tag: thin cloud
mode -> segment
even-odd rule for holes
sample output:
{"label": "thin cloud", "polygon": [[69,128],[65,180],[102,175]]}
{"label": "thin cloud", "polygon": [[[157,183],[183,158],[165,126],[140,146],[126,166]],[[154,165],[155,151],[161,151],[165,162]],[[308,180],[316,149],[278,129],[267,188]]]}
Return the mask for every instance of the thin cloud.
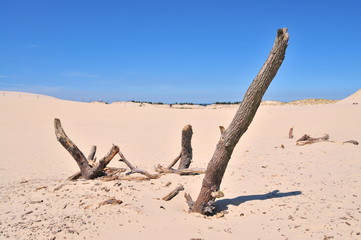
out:
{"label": "thin cloud", "polygon": [[98,78],[99,76],[97,75],[85,73],[77,72],[66,72],[68,73],[64,73],[61,75],[68,77],[73,77],[88,78]]}

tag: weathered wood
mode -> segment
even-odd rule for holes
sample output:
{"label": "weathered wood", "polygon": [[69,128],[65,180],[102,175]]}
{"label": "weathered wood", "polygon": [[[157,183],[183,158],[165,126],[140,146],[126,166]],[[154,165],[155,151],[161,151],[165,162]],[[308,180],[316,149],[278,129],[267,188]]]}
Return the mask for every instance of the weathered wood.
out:
{"label": "weathered wood", "polygon": [[163,196],[162,200],[167,201],[171,200],[173,198],[177,195],[179,194],[179,192],[184,190],[184,186],[182,185],[177,186],[173,191],[172,191],[164,197]]}
{"label": "weathered wood", "polygon": [[87,160],[89,164],[89,165],[94,166],[95,166],[96,158],[95,156],[97,148],[96,146],[92,146],[90,153],[87,158]]}
{"label": "weathered wood", "polygon": [[186,193],[185,192],[184,196],[186,200],[187,205],[188,203],[189,210],[192,210],[193,208],[194,201],[193,200],[190,194]]}
{"label": "weathered wood", "polygon": [[223,134],[225,130],[224,126],[219,126],[219,127],[221,134]]}
{"label": "weathered wood", "polygon": [[203,214],[212,214],[214,209],[214,198],[211,193],[219,191],[223,176],[234,149],[240,138],[245,133],[253,119],[260,104],[263,96],[269,85],[277,73],[284,59],[289,37],[286,28],[277,30],[277,36],[271,51],[265,63],[247,91],[230,125],[222,134],[212,158],[208,164],[205,176],[203,180],[201,189],[197,199],[193,205],[191,211]]}
{"label": "weathered wood", "polygon": [[289,139],[293,139],[294,135],[293,137],[293,127],[289,129]]}
{"label": "weathered wood", "polygon": [[119,151],[118,153],[120,156],[122,158],[118,160],[123,162],[130,168],[131,172],[127,174],[129,174],[138,173],[144,175],[150,179],[156,179],[160,177],[160,175],[158,174],[152,174],[144,170],[140,169],[139,169],[131,164],[125,157],[122,152]]}
{"label": "weathered wood", "polygon": [[316,138],[314,138],[306,134],[301,137],[301,138],[296,141],[296,145],[303,146],[308,144],[312,144],[314,143],[327,141],[329,140],[329,136],[330,135],[326,134],[322,137]]}
{"label": "weathered wood", "polygon": [[57,139],[63,146],[71,155],[77,163],[80,169],[83,176],[87,174],[86,173],[90,168],[89,164],[84,155],[78,148],[68,137],[62,127],[59,119],[55,118],[54,121],[55,132]]}
{"label": "weathered wood", "polygon": [[205,173],[205,169],[192,168],[177,170],[179,169],[171,169],[165,168],[160,165],[158,165],[155,169],[158,173],[165,174],[171,174],[188,175],[196,175],[203,174]]}
{"label": "weathered wood", "polygon": [[192,150],[191,141],[193,133],[191,125],[187,125],[183,128],[182,132],[181,151],[181,157],[178,169],[180,169],[178,170],[190,168],[189,167],[192,161]]}
{"label": "weathered wood", "polygon": [[[105,179],[107,178],[107,180],[111,179],[111,177],[114,177],[113,180],[116,180],[116,177],[113,176],[122,172],[125,172],[126,170],[127,169],[123,168],[107,167],[102,171],[106,174],[105,175],[101,180],[106,181]],[[78,179],[82,177],[80,172],[78,172],[67,178],[67,180],[73,181]]]}
{"label": "weathered wood", "polygon": [[114,205],[118,205],[124,203],[122,202],[124,201],[120,200],[117,199],[113,197],[109,199],[101,202],[99,203],[97,208],[101,207],[103,205],[109,205],[107,204]]}
{"label": "weathered wood", "polygon": [[[119,150],[118,146],[113,145],[111,149],[105,157],[104,157],[97,163],[92,167],[87,160],[84,155],[78,148],[70,139],[66,134],[62,127],[61,123],[59,119],[55,118],[54,121],[55,132],[57,139],[62,145],[71,155],[77,163],[80,169],[81,176],[86,179],[91,179],[95,178],[104,174],[103,170],[109,163],[117,153]],[[74,174],[74,176],[78,174]]]}
{"label": "weathered wood", "polygon": [[67,178],[67,180],[72,181],[76,180],[82,177],[81,172],[78,172],[74,174]]}
{"label": "weathered wood", "polygon": [[145,176],[132,176],[129,175],[125,176],[120,176],[119,175],[118,180],[133,181],[149,181],[150,179],[149,177]]}
{"label": "weathered wood", "polygon": [[171,169],[178,161],[181,157],[182,153],[181,151],[180,154],[168,165],[167,169]]}
{"label": "weathered wood", "polygon": [[347,141],[342,142],[345,143],[350,143],[356,145],[360,144],[356,141],[354,140],[349,140]]}

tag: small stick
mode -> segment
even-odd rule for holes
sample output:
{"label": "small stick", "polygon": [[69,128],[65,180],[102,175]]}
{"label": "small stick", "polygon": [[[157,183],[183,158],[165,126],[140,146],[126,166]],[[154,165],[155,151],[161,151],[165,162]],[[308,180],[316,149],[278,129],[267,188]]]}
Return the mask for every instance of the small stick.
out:
{"label": "small stick", "polygon": [[163,196],[162,200],[167,201],[168,201],[175,197],[180,191],[184,190],[184,189],[183,185],[178,185],[180,186],[177,186],[174,190],[164,197]]}
{"label": "small stick", "polygon": [[191,196],[189,195],[191,194],[185,193],[184,196],[186,200],[187,205],[188,203],[189,209],[190,211],[193,207],[194,202]]}
{"label": "small stick", "polygon": [[192,168],[177,170],[179,169],[169,169],[165,168],[160,165],[159,165],[154,169],[158,172],[164,174],[171,174],[188,175],[196,175],[203,174],[205,173],[205,169]]}
{"label": "small stick", "polygon": [[168,165],[167,169],[171,169],[178,161],[181,157],[181,152],[171,163],[170,165],[169,163],[169,167]]}

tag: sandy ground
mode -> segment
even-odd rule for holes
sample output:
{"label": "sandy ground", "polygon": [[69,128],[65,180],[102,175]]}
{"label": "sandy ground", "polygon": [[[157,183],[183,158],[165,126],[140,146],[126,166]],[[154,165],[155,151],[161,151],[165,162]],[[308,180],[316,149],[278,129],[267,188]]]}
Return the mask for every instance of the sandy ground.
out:
{"label": "sandy ground", "polygon": [[[208,217],[188,213],[183,193],[188,191],[195,199],[199,192],[203,175],[191,176],[165,175],[158,179],[147,181],[115,181],[105,182],[98,180],[67,182],[66,178],[79,170],[77,165],[65,149],[56,140],[53,123],[55,117],[60,118],[67,134],[87,156],[92,145],[98,145],[98,159],[107,153],[113,143],[118,145],[129,161],[141,168],[152,171],[157,164],[167,165],[176,157],[180,150],[181,129],[187,124],[192,124],[194,133],[192,143],[194,154],[192,167],[205,168],[212,155],[220,135],[218,125],[228,126],[236,110],[234,107],[193,109],[162,107],[125,103],[112,104],[71,102],[43,96],[23,93],[0,92],[0,239],[319,239],[361,239],[361,145],[343,144],[347,139],[361,142],[361,91],[343,101],[333,104],[303,106],[291,105],[267,105],[261,106],[252,124],[237,146],[225,174],[221,189],[226,195],[216,202],[218,212],[223,211],[224,217]],[[306,133],[317,138],[328,132],[331,141],[296,147],[296,139]],[[186,190],[167,203],[161,199],[179,184],[183,184]],[[118,205],[98,205],[111,197],[124,201]],[[126,167],[115,158],[109,166]],[[295,139],[288,139],[288,129],[294,128]]]}

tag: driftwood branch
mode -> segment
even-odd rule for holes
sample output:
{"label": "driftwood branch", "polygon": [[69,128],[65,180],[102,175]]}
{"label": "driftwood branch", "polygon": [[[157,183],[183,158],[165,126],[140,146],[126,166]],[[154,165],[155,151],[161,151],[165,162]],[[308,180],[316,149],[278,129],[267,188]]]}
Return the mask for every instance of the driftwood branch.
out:
{"label": "driftwood branch", "polygon": [[121,159],[118,160],[123,162],[130,168],[131,172],[127,174],[129,174],[138,173],[144,175],[150,179],[156,179],[160,177],[160,175],[158,174],[152,174],[144,170],[140,169],[139,169],[131,164],[125,157],[122,152],[118,151],[119,156],[120,154]]}
{"label": "driftwood branch", "polygon": [[312,144],[314,143],[327,141],[329,140],[329,136],[330,135],[326,134],[322,137],[314,138],[306,134],[304,135],[296,141],[296,145],[303,146],[308,144]]}
{"label": "driftwood branch", "polygon": [[184,190],[184,186],[182,185],[177,186],[173,191],[172,191],[164,197],[163,196],[162,200],[167,201],[171,200],[173,198],[177,195],[179,194],[179,192]]}
{"label": "driftwood branch", "polygon": [[[66,134],[62,127],[61,123],[59,119],[55,118],[54,123],[55,132],[57,139],[62,145],[71,155],[77,163],[80,169],[80,173],[83,178],[88,179],[93,179],[100,176],[104,175],[103,171],[119,150],[118,146],[113,145],[111,149],[106,156],[93,166],[87,160],[84,155],[78,148],[70,139]],[[72,176],[75,179],[80,175],[77,173]]]}
{"label": "driftwood branch", "polygon": [[268,87],[277,73],[284,59],[289,37],[286,27],[282,29],[278,29],[276,38],[274,44],[268,57],[258,74],[249,87],[230,125],[222,134],[215,151],[207,167],[206,173],[202,183],[201,189],[197,199],[193,205],[191,211],[203,214],[213,214],[214,202],[215,198],[212,196],[212,192],[217,192],[220,188],[223,176],[234,149],[241,137],[247,130],[253,119],[261,102],[262,98]]}
{"label": "driftwood branch", "polygon": [[158,173],[165,174],[171,174],[188,175],[196,175],[203,174],[205,173],[205,169],[192,168],[177,170],[179,169],[171,169],[165,168],[160,165],[158,165],[155,169]]}
{"label": "driftwood branch", "polygon": [[180,152],[180,154],[168,165],[167,169],[171,169],[178,161],[181,157],[182,156],[182,152]]}

